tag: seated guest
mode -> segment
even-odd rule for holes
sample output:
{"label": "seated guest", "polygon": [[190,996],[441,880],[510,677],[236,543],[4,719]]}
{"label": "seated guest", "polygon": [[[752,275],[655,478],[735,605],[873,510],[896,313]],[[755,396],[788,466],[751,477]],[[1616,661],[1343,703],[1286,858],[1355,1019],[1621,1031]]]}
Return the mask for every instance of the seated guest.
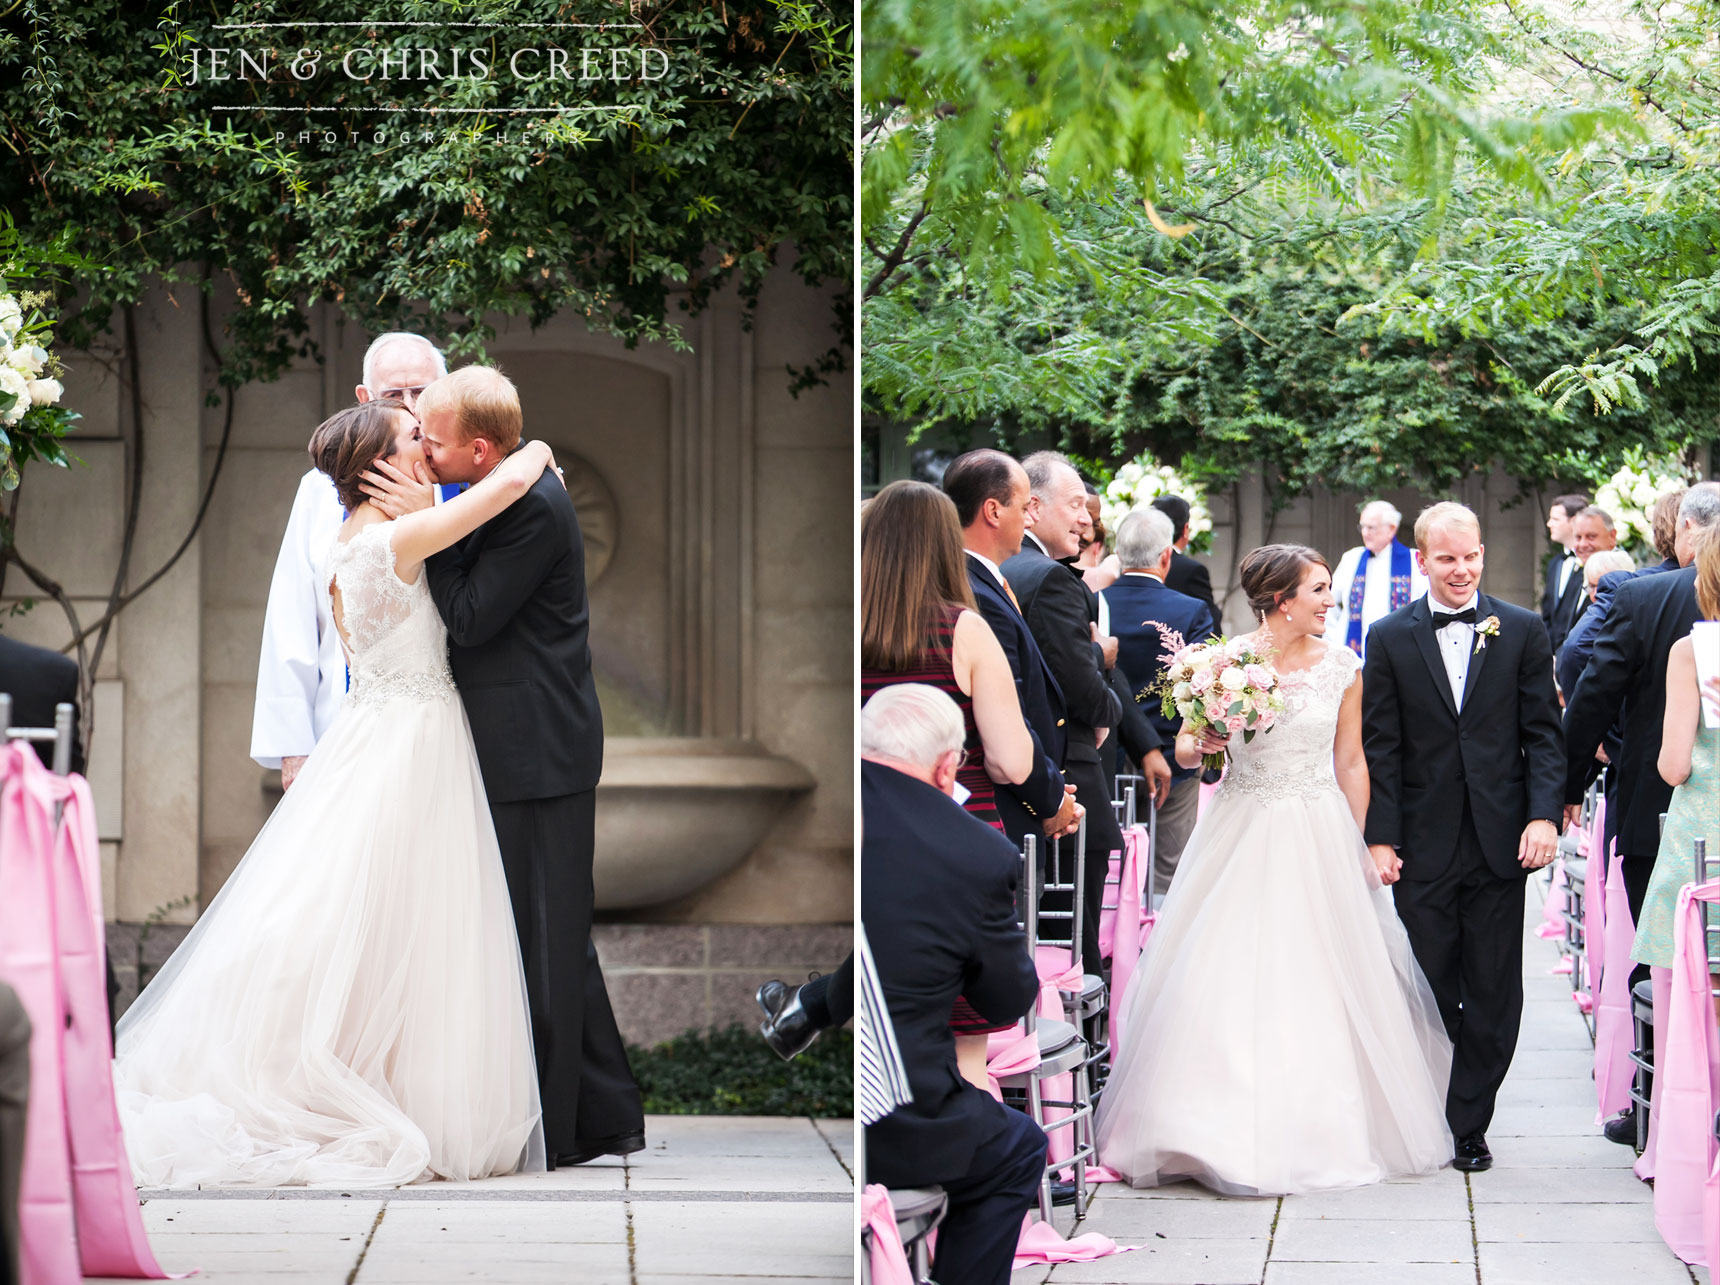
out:
{"label": "seated guest", "polygon": [[[1004,827],[996,805],[996,785],[1025,782],[1034,768],[1033,737],[1025,723],[1008,659],[987,622],[978,614],[969,582],[956,506],[944,493],[923,482],[897,481],[881,489],[861,516],[861,698],[863,702],[886,685],[927,682],[954,699],[968,728],[958,780],[967,793],[964,805],[970,814],[1001,832]],[[986,1034],[995,1028],[963,1003],[950,1018],[960,1036],[963,1070],[983,1084]]]}
{"label": "seated guest", "polygon": [[[53,728],[57,704],[68,703],[74,706],[71,772],[82,774],[85,768],[84,757],[79,745],[79,669],[76,661],[65,655],[0,634],[0,692],[12,696],[12,727]],[[35,749],[45,766],[52,767],[54,746],[49,742],[35,742]]]}
{"label": "seated guest", "polygon": [[932,1276],[942,1285],[1007,1285],[1022,1219],[1034,1204],[1047,1154],[1046,1134],[1026,1115],[1002,1105],[959,1074],[948,1016],[958,994],[992,1024],[1014,1023],[1038,996],[1038,981],[1015,910],[1022,859],[1006,837],[967,814],[951,800],[965,736],[962,712],[942,693],[921,683],[883,687],[861,710],[862,790],[862,925],[874,958],[913,1100],[866,1128],[867,1179],[895,1188],[940,1185],[950,1204],[939,1232]]}
{"label": "seated guest", "polygon": [[[1635,570],[1634,560],[1625,551],[1616,548],[1593,553],[1577,570],[1584,583],[1584,591],[1589,601],[1587,608],[1569,632],[1564,644],[1557,653],[1557,679],[1561,692],[1573,692],[1591,651],[1589,642],[1604,616],[1605,607],[1598,599],[1599,585],[1604,577],[1618,573],[1629,573]],[[1610,588],[1623,581],[1621,576]]]}
{"label": "seated guest", "polygon": [[[1141,694],[1162,675],[1164,639],[1159,627],[1179,633],[1187,643],[1203,642],[1218,633],[1218,623],[1207,603],[1168,588],[1165,581],[1174,552],[1172,520],[1156,508],[1141,508],[1129,514],[1118,527],[1117,548],[1123,571],[1116,584],[1103,592],[1112,630],[1119,639],[1118,667],[1127,675],[1132,697],[1165,743],[1174,745],[1179,721],[1165,718],[1158,698]],[[1174,766],[1167,790],[1158,798],[1157,847],[1153,854],[1153,895],[1165,895],[1196,818],[1200,781],[1200,770]]]}
{"label": "seated guest", "polygon": [[1162,495],[1152,500],[1151,505],[1171,519],[1175,533],[1170,569],[1165,578],[1165,583],[1168,588],[1206,603],[1215,621],[1221,621],[1221,614],[1215,601],[1209,572],[1203,563],[1187,553],[1192,536],[1189,527],[1192,509],[1187,500],[1177,495]]}
{"label": "seated guest", "polygon": [[21,1247],[18,1212],[28,1091],[31,1023],[13,987],[0,980],[0,1285],[15,1285],[20,1279]]}

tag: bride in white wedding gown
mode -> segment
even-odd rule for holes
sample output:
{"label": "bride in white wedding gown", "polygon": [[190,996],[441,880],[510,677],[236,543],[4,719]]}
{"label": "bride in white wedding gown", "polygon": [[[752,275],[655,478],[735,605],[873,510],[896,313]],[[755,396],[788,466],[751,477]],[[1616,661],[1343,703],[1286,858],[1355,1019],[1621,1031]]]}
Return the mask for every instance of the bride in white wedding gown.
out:
{"label": "bride in white wedding gown", "polygon": [[1297,546],[1267,546],[1242,563],[1242,585],[1274,648],[1287,708],[1273,727],[1247,744],[1178,736],[1178,759],[1192,766],[1202,751],[1230,750],[1226,779],[1191,836],[1124,1004],[1124,1037],[1097,1112],[1098,1158],[1138,1187],[1192,1178],[1222,1193],[1271,1195],[1349,1187],[1440,1168],[1454,1156],[1444,1108],[1452,1051],[1434,1000],[1360,832],[1369,796],[1361,739],[1359,661],[1344,645],[1319,641],[1332,600],[1329,571],[1316,552]]}
{"label": "bride in white wedding gown", "polygon": [[350,660],[350,690],[345,706],[224,886],[178,949],[118,1023],[115,1081],[125,1141],[138,1186],[252,1185],[393,1186],[431,1178],[468,1179],[544,1166],[539,1100],[524,981],[507,887],[469,729],[447,665],[445,632],[422,576],[422,560],[476,528],[521,495],[552,460],[542,443],[530,443],[460,497],[390,522],[357,491],[359,473],[384,456],[410,474],[422,457],[415,416],[397,404],[372,402],[331,417],[312,438],[312,461],[333,477],[351,513],[327,562],[335,618]]}

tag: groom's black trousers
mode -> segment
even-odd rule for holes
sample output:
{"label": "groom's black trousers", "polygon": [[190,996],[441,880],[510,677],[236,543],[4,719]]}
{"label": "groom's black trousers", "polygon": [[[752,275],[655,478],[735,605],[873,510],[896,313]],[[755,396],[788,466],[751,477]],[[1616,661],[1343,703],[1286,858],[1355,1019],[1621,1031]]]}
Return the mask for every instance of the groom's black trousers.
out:
{"label": "groom's black trousers", "polygon": [[551,1157],[580,1150],[585,1144],[644,1129],[641,1096],[630,1069],[591,939],[594,904],[593,869],[595,789],[558,797],[490,805],[510,895],[524,968],[542,1101],[546,1147]]}
{"label": "groom's black trousers", "polygon": [[1453,866],[1438,878],[1424,882],[1402,880],[1393,886],[1395,905],[1432,990],[1455,1051],[1446,1108],[1448,1122],[1456,1139],[1485,1132],[1493,1116],[1497,1093],[1512,1062],[1522,1015],[1522,943],[1526,874],[1501,879],[1486,862],[1466,801]]}

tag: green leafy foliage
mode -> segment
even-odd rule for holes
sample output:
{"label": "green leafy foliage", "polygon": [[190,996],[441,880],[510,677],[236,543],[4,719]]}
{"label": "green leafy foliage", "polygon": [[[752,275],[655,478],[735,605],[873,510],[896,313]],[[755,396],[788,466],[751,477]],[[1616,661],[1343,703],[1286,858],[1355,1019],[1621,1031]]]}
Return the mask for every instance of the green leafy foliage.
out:
{"label": "green leafy foliage", "polygon": [[[0,170],[0,202],[38,244],[64,227],[105,271],[74,274],[81,306],[65,318],[61,339],[80,346],[158,280],[232,292],[221,378],[230,385],[277,376],[294,354],[312,350],[304,319],[307,304],[329,299],[366,328],[417,327],[445,337],[453,352],[479,351],[497,313],[542,322],[569,309],[628,341],[682,342],[678,325],[731,285],[751,307],[771,266],[792,251],[794,270],[809,283],[847,282],[851,266],[850,34],[845,12],[813,0],[624,5],[611,0],[478,0],[452,5],[419,0],[335,0],[325,3],[169,4],[162,10],[116,0],[20,0],[0,34],[0,106],[12,155]],[[657,51],[663,74],[588,82],[504,75],[511,54],[554,43],[594,47],[603,55]],[[351,79],[339,67],[344,56],[405,58],[457,45],[483,52],[496,73],[486,78]],[[267,56],[268,78],[210,78],[209,53],[219,46]],[[299,80],[289,68],[302,47],[321,53],[317,73]],[[300,23],[299,27],[217,31],[216,23]],[[851,304],[843,298],[833,314],[844,340]],[[550,33],[543,24],[588,24]]]}
{"label": "green leafy foliage", "polygon": [[808,1116],[822,1118],[845,1118],[853,1115],[853,1038],[849,1029],[828,1030],[792,1061],[782,1061],[755,1031],[733,1023],[727,1029],[688,1033],[649,1048],[629,1046],[628,1057],[644,1096],[646,1113]]}

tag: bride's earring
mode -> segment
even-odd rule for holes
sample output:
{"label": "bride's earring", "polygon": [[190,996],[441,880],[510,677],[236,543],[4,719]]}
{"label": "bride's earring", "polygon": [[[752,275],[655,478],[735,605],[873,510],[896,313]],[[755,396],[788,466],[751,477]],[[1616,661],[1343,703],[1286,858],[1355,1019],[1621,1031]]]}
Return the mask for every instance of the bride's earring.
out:
{"label": "bride's earring", "polygon": [[1294,620],[1289,611],[1285,609],[1282,614],[1286,623],[1290,623]]}

